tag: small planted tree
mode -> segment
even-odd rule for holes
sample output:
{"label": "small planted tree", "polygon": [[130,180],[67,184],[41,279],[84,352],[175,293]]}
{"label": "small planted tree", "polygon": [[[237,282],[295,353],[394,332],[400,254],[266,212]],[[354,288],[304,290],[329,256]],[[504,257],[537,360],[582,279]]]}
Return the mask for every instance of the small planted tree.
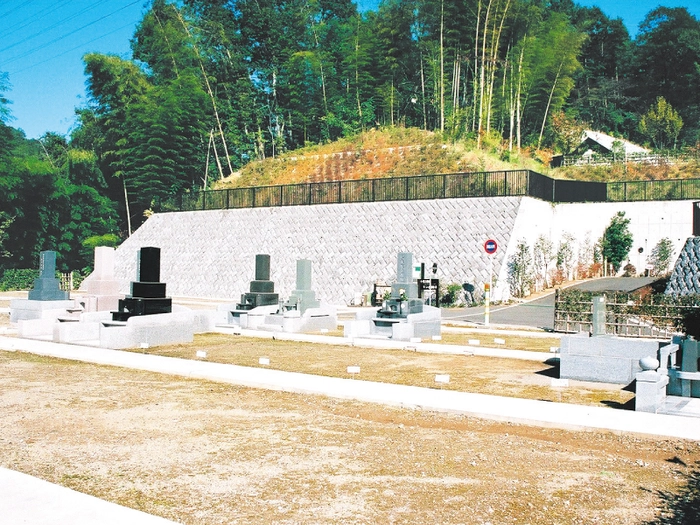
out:
{"label": "small planted tree", "polygon": [[540,235],[535,242],[534,247],[534,284],[537,289],[544,289],[549,287],[549,274],[550,264],[554,259],[554,246],[551,240],[544,235]]}
{"label": "small planted tree", "polygon": [[658,241],[652,250],[648,258],[648,264],[653,267],[652,272],[652,276],[663,276],[669,273],[673,257],[673,243],[667,236]]}
{"label": "small planted tree", "polygon": [[615,273],[619,271],[623,261],[627,258],[633,242],[633,237],[629,229],[630,219],[625,217],[625,212],[620,211],[614,216],[605,231],[600,243],[602,255],[607,262],[611,264]]}
{"label": "small planted tree", "polygon": [[508,281],[511,293],[515,297],[521,298],[530,294],[534,279],[532,273],[532,257],[529,246],[525,240],[520,240],[517,245],[515,253],[509,258],[508,265]]}

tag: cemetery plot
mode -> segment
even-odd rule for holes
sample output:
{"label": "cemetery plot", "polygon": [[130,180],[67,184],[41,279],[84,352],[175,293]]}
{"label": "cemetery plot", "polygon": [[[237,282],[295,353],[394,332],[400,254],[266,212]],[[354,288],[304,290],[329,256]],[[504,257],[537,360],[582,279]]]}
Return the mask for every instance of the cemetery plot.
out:
{"label": "cemetery plot", "polygon": [[270,358],[269,368],[287,371],[348,378],[347,366],[360,366],[361,373],[352,375],[357,379],[435,388],[435,374],[450,374],[450,383],[440,386],[445,389],[582,404],[622,407],[633,401],[634,394],[617,385],[573,381],[568,389],[551,388],[551,377],[559,377],[555,366],[536,362],[473,356],[428,354],[407,350],[384,350],[306,343],[215,334],[196,335],[193,343],[138,349],[133,351],[194,360],[197,351],[207,350],[207,361],[255,367],[260,366],[259,359],[263,355]]}
{"label": "cemetery plot", "polygon": [[[0,420],[0,465],[187,525],[214,524],[322,523],[328,525],[371,523],[511,524],[598,523],[634,524],[653,523],[656,512],[678,516],[682,509],[697,508],[700,495],[700,443],[593,432],[574,432],[494,422],[310,396],[245,388],[143,372],[58,360],[18,353],[0,352]],[[273,366],[282,353],[270,354]],[[368,368],[363,362],[360,377]]]}

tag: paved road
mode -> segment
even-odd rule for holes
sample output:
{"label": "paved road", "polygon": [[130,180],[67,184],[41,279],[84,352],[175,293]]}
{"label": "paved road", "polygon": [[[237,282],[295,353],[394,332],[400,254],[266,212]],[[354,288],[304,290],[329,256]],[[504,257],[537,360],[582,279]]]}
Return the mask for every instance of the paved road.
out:
{"label": "paved road", "polygon": [[[492,306],[490,313],[490,323],[494,324],[536,327],[552,331],[554,323],[554,291],[531,301],[507,306]],[[654,281],[654,278],[604,278],[587,281],[570,287],[585,291],[633,291]],[[480,306],[460,309],[442,309],[442,318],[479,323],[484,323],[484,307]]]}

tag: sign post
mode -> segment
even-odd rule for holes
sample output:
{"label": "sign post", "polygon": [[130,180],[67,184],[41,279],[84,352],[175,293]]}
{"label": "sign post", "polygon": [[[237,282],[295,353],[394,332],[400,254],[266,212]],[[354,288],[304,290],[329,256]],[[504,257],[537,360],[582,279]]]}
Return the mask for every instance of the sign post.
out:
{"label": "sign post", "polygon": [[[492,257],[489,257],[489,282],[484,285],[485,297],[484,323],[488,327],[490,323],[490,297],[492,282],[492,277],[493,261]],[[493,255],[497,250],[498,246],[496,241],[492,239],[488,239],[484,244],[484,249],[487,255]]]}

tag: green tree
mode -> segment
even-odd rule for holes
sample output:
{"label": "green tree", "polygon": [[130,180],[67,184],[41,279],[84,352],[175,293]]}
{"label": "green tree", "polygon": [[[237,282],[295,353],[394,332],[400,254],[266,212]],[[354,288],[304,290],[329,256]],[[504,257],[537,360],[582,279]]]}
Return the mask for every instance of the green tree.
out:
{"label": "green tree", "polygon": [[664,276],[668,274],[673,260],[673,243],[670,238],[664,237],[658,241],[652,250],[647,260],[648,264],[653,267],[652,272],[652,276]]}
{"label": "green tree", "polygon": [[688,141],[694,143],[700,130],[700,92],[697,88],[700,82],[700,21],[690,14],[686,8],[658,7],[648,13],[640,25],[638,34],[634,43],[632,96],[638,97],[641,106],[652,105],[658,97],[662,97],[677,110],[680,116],[688,126],[684,133]]}
{"label": "green tree", "polygon": [[522,298],[529,294],[534,283],[534,279],[532,273],[532,257],[529,246],[525,240],[521,239],[517,244],[515,253],[509,259],[507,265],[507,280],[509,284],[511,293],[515,297]]}
{"label": "green tree", "polygon": [[535,284],[538,289],[544,289],[549,287],[549,275],[550,263],[555,259],[554,252],[554,246],[551,240],[544,235],[540,235],[536,240],[534,246],[534,266]]}
{"label": "green tree", "polygon": [[602,254],[607,263],[611,264],[615,273],[617,273],[623,263],[627,258],[633,242],[633,237],[629,229],[630,219],[625,217],[625,212],[620,211],[611,220],[610,224],[605,229],[604,234],[600,242]]}
{"label": "green tree", "polygon": [[663,149],[672,145],[675,150],[678,136],[683,126],[683,121],[679,115],[663,97],[658,97],[655,104],[651,106],[647,112],[641,118],[639,124],[639,131],[646,137],[650,139],[656,149]]}
{"label": "green tree", "polygon": [[631,57],[632,43],[628,32],[620,18],[610,19],[597,7],[583,7],[572,12],[572,23],[587,36],[578,59],[583,67],[574,75],[575,83],[572,95],[567,103],[567,112],[582,121],[589,123],[591,129],[629,134],[629,129],[636,121],[633,102],[628,93],[630,88],[629,73]]}
{"label": "green tree", "polygon": [[138,220],[144,210],[137,210],[132,214],[129,192],[134,190],[129,186],[132,175],[131,164],[134,160],[131,153],[132,144],[130,135],[133,129],[133,108],[144,100],[151,86],[145,74],[133,63],[116,56],[97,54],[88,54],[83,57],[87,79],[87,87],[90,107],[81,113],[81,121],[88,122],[91,130],[84,138],[93,143],[101,170],[110,185],[112,198],[122,204],[123,229],[130,233],[132,220]]}

